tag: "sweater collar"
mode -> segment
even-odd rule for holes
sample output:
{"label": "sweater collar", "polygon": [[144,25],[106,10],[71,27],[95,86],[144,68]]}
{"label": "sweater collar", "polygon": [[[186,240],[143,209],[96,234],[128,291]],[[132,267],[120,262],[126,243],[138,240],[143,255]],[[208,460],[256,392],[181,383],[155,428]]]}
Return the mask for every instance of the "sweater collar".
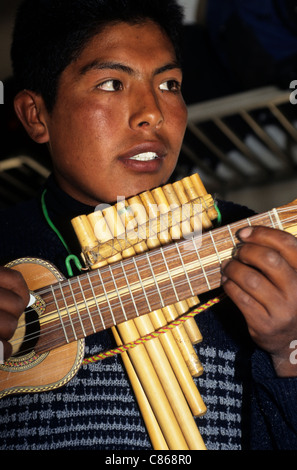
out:
{"label": "sweater collar", "polygon": [[51,227],[53,230],[52,223],[58,231],[72,253],[78,256],[81,251],[81,248],[71,223],[72,219],[78,216],[92,213],[95,208],[91,206],[82,203],[76,200],[63,191],[58,185],[53,175],[51,175],[46,182],[43,191],[45,190],[44,199],[45,208],[51,223]]}
{"label": "sweater collar", "polygon": [[59,218],[61,217],[72,218],[82,214],[88,214],[94,211],[94,207],[82,203],[73,198],[63,191],[58,185],[55,179],[54,175],[50,175],[45,185],[46,193],[46,205],[49,212],[51,216]]}

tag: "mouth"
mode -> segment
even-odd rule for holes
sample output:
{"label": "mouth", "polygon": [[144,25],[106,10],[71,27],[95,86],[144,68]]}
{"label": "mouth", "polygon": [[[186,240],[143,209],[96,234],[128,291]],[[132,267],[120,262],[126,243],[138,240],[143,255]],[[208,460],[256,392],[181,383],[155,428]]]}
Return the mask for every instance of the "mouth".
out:
{"label": "mouth", "polygon": [[157,154],[154,152],[145,152],[133,156],[128,159],[131,160],[132,160],[144,162],[151,161],[159,158]]}
{"label": "mouth", "polygon": [[152,142],[143,142],[143,143],[130,148],[131,149],[119,156],[119,160],[126,160],[140,162],[148,162],[153,161],[157,159],[161,159],[166,156],[167,152],[166,147],[162,143],[158,141]]}

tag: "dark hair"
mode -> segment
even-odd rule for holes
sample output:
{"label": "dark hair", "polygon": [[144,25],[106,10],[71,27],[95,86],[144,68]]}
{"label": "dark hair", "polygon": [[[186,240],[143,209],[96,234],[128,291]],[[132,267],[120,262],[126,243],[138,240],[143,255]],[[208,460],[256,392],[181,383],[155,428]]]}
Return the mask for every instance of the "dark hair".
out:
{"label": "dark hair", "polygon": [[120,22],[139,23],[146,19],[150,19],[160,25],[167,34],[175,49],[178,60],[180,60],[180,36],[183,16],[181,7],[173,0],[24,0],[18,11],[15,24],[11,54],[16,90],[29,89],[42,95],[48,110],[51,111],[54,105],[60,75],[63,71],[78,55],[92,37],[99,32],[108,24]]}

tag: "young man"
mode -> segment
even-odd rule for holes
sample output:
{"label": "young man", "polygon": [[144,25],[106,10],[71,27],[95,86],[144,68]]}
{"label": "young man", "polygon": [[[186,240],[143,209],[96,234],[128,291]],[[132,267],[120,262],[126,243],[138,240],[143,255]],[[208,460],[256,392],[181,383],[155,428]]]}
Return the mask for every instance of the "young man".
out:
{"label": "young man", "polygon": [[[173,0],[134,0],[25,0],[17,18],[12,53],[15,76],[19,89],[15,99],[15,111],[31,138],[38,143],[47,145],[53,162],[53,172],[40,199],[26,203],[1,215],[1,264],[22,257],[37,257],[49,260],[67,275],[64,262],[68,252],[53,229],[52,222],[71,248],[73,235],[70,220],[77,215],[92,212],[99,203],[112,203],[120,196],[127,197],[163,184],[168,180],[176,165],[186,125],[186,108],[181,95],[182,76],[178,44],[182,17],[180,9]],[[247,228],[239,234],[242,244],[234,259],[223,266],[223,285],[230,299],[196,318],[205,338],[198,352],[206,372],[197,382],[210,411],[197,421],[208,449],[293,448],[297,446],[296,393],[297,367],[290,359],[290,343],[297,338],[296,275],[297,261],[297,245],[293,236],[267,228]],[[0,448],[5,449],[151,449],[150,443],[119,356],[81,367],[76,376],[65,386],[48,392],[5,397],[0,400]],[[12,350],[9,341],[15,330],[17,320],[29,301],[29,293],[23,278],[13,271],[3,267],[0,273],[0,336],[7,358]],[[92,355],[113,345],[108,331],[86,338],[86,355]],[[219,203],[224,224],[251,214],[248,210],[226,203]]]}

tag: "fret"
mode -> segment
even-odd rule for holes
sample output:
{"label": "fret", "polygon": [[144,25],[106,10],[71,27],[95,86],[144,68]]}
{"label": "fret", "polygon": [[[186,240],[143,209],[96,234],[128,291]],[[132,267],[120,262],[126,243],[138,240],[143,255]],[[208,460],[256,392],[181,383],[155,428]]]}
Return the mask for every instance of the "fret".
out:
{"label": "fret", "polygon": [[161,246],[160,251],[162,255],[167,272],[176,298],[178,303],[180,300],[180,299],[176,291],[175,286],[173,282],[171,274],[169,269],[168,266],[165,255],[164,254],[163,248]]}
{"label": "fret", "polygon": [[146,292],[143,286],[142,280],[140,274],[135,258],[136,257],[132,257],[132,261],[135,267],[137,274],[138,277],[144,294],[146,302],[148,306],[148,311],[152,311],[153,310],[150,305]]}
{"label": "fret", "polygon": [[104,282],[101,274],[100,270],[97,270],[98,276],[99,276],[102,287],[103,288],[105,297],[108,304],[109,309],[112,319],[114,325],[116,325],[116,321],[111,306],[107,292],[105,288]]}
{"label": "fret", "polygon": [[65,337],[66,342],[69,343],[69,339],[65,328],[64,324],[59,307],[57,299],[52,285],[51,284],[50,288],[55,302],[56,308],[61,324]]}
{"label": "fret", "polygon": [[[275,217],[277,224],[279,229],[283,231],[284,230],[283,226],[279,217],[278,211],[275,208],[271,211]],[[270,215],[270,212],[269,213]]]}
{"label": "fret", "polygon": [[249,218],[246,219],[246,220],[249,226],[252,226],[252,224]]}
{"label": "fret", "polygon": [[[89,309],[88,304],[85,297],[84,291],[81,284],[80,278],[79,277],[77,278],[81,294],[82,294],[84,304],[89,318],[90,322],[92,326],[93,331],[95,334],[96,330],[93,321],[93,319]],[[104,324],[102,322],[102,324],[104,328]],[[96,302],[97,304],[97,301]]]}
{"label": "fret", "polygon": [[192,241],[195,251],[197,257],[203,274],[207,285],[208,289],[211,290],[211,287],[209,282],[208,277],[205,270],[200,256],[195,242],[195,238],[192,238]]}
{"label": "fret", "polygon": [[103,329],[106,329],[105,323],[102,315],[101,312],[97,299],[97,297],[94,291],[92,283],[88,271],[86,274],[86,277],[90,286],[92,292],[93,298],[95,302],[96,306],[96,308],[100,317],[101,323],[103,327]]}
{"label": "fret", "polygon": [[79,307],[78,306],[75,297],[72,287],[71,283],[71,279],[68,284],[70,288],[71,293],[77,314],[77,316],[79,320],[83,334],[86,338],[86,334],[84,326],[82,320]]}
{"label": "fret", "polygon": [[273,220],[271,212],[269,211],[268,213],[270,221],[271,221],[272,228],[276,228],[275,224]]}
{"label": "fret", "polygon": [[149,264],[150,270],[152,274],[155,284],[157,288],[161,303],[161,305],[164,309],[165,305],[164,300],[163,300],[160,289],[159,288],[158,283],[155,276],[154,270],[153,270],[151,262],[147,252],[145,254],[148,262]]}
{"label": "fret", "polygon": [[221,260],[220,256],[215,243],[213,236],[211,231],[209,232],[210,236],[210,237],[212,241],[212,243],[214,247],[218,260],[220,264],[222,263]]}
{"label": "fret", "polygon": [[68,305],[65,298],[63,290],[60,283],[59,282],[60,289],[66,310],[69,320],[69,325],[70,323],[73,333],[75,341],[76,339],[77,341],[77,337],[75,329],[72,321],[71,314],[69,310]]}
{"label": "fret", "polygon": [[134,306],[135,312],[136,310],[136,315],[139,316],[139,312],[136,304],[134,298],[129,282],[127,277],[123,262],[121,261],[120,260],[120,264],[122,268],[122,269],[125,279],[130,295],[131,298]]}
{"label": "fret", "polygon": [[187,272],[185,267],[183,259],[181,255],[178,243],[175,243],[175,246],[177,250],[181,263],[183,267],[184,272],[186,276],[189,287],[190,287],[191,293],[192,296],[195,297],[195,294],[192,288],[192,286]]}
{"label": "fret", "polygon": [[125,320],[126,321],[128,320],[124,306],[119,292],[117,286],[113,272],[113,271],[110,265],[108,265],[109,271],[111,275],[115,288],[121,307]]}
{"label": "fret", "polygon": [[236,243],[233,235],[229,224],[227,226],[228,232],[229,230],[230,237],[234,247],[236,247]]}

